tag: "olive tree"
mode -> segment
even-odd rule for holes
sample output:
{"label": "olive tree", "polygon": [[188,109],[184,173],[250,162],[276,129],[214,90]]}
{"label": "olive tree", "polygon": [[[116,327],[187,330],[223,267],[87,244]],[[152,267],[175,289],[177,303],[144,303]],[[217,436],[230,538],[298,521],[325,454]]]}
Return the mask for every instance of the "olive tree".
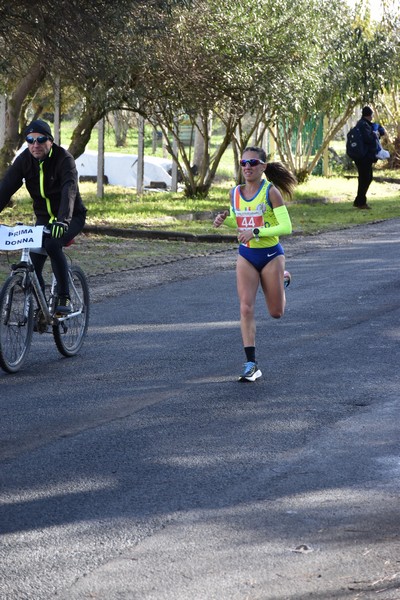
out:
{"label": "olive tree", "polygon": [[[315,16],[313,32],[314,51],[311,52],[308,68],[298,78],[296,74],[287,83],[287,93],[283,102],[281,97],[274,97],[269,104],[270,112],[275,116],[269,121],[270,131],[275,139],[281,158],[287,162],[301,181],[312,172],[330,141],[340,130],[353,112],[355,107],[365,102],[373,102],[383,88],[393,80],[393,62],[397,54],[395,38],[387,28],[383,28],[380,23],[372,23],[369,15],[359,7],[354,13],[339,0],[333,0],[329,4],[323,3],[324,9],[323,18]],[[325,114],[329,126],[325,129],[322,143],[315,153],[312,152],[312,136],[303,145],[301,134],[306,123]],[[319,14],[321,7],[318,0],[311,4]],[[293,146],[293,133],[296,129],[297,145]]]}
{"label": "olive tree", "polygon": [[56,6],[48,0],[39,0],[34,3],[23,0],[17,3],[6,0],[0,6],[0,39],[1,59],[0,92],[7,95],[5,142],[0,153],[0,175],[12,159],[14,152],[22,142],[21,136],[26,122],[26,107],[43,88],[59,76],[64,86],[73,86],[82,101],[82,112],[72,138],[69,149],[75,157],[83,152],[94,126],[110,109],[119,108],[126,90],[131,90],[135,83],[135,73],[140,70],[143,55],[149,39],[163,29],[170,16],[172,6],[179,2],[184,4],[187,0],[119,0],[113,4],[105,0],[93,0],[89,3],[78,0],[60,0]]}
{"label": "olive tree", "polygon": [[[300,37],[301,29],[297,24],[298,18],[307,7],[306,2],[302,0],[295,5],[289,0],[283,0],[278,5],[275,1],[223,0],[218,3],[202,0],[189,10],[180,11],[165,39],[159,38],[157,48],[158,60],[144,84],[136,89],[141,99],[141,109],[152,122],[163,131],[169,141],[169,151],[180,165],[187,195],[206,195],[213,180],[222,155],[235,136],[244,116],[251,112],[262,114],[266,89],[284,89],[288,71],[298,66],[304,68],[308,50],[307,36]],[[195,171],[191,163],[189,150],[182,141],[179,132],[179,119],[184,115],[203,140],[204,155]],[[210,113],[214,120],[223,124],[223,134],[220,144],[211,148]],[[153,65],[156,58],[152,55]]]}
{"label": "olive tree", "polygon": [[[393,44],[381,31],[367,29],[362,18],[352,12],[343,0],[333,0],[328,5],[322,0],[275,1],[223,0],[218,3],[201,0],[191,9],[177,13],[170,29],[156,40],[153,54],[149,52],[152,68],[147,69],[145,79],[138,77],[135,88],[142,113],[162,131],[169,144],[169,151],[180,167],[187,195],[206,195],[213,180],[220,160],[229,144],[233,144],[236,160],[250,139],[260,144],[267,129],[274,138],[281,159],[302,179],[312,171],[330,140],[337,133],[361,99],[374,96],[388,77]],[[179,125],[181,117],[189,121],[203,141],[203,155],[200,165],[192,165],[190,150],[181,139]],[[306,123],[322,114],[327,115],[329,125],[322,144],[315,154],[311,153],[312,134],[306,145],[303,130]],[[210,123],[214,120],[224,124],[224,134],[219,145],[212,147]]]}
{"label": "olive tree", "polygon": [[386,37],[389,32],[390,37],[393,41],[394,51],[390,63],[390,78],[386,78],[382,83],[382,91],[373,101],[373,106],[375,114],[375,119],[383,123],[388,135],[386,143],[391,155],[388,163],[391,168],[400,169],[400,54],[398,50],[400,46],[400,9],[397,0],[384,0],[382,20],[375,26],[382,30]]}

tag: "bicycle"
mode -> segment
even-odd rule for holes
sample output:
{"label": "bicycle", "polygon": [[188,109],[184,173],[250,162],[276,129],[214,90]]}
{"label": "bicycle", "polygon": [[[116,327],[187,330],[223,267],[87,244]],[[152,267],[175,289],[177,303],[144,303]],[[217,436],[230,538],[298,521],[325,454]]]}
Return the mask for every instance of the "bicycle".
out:
{"label": "bicycle", "polygon": [[[30,257],[30,251],[35,247],[35,252],[47,253],[44,249],[33,246],[36,243],[20,237],[21,244],[21,256],[19,262],[11,265],[11,272],[0,290],[0,366],[8,373],[14,373],[21,369],[27,358],[30,349],[34,330],[41,334],[52,332],[57,349],[64,357],[72,357],[79,352],[84,342],[89,322],[89,288],[85,274],[79,266],[71,263],[69,267],[69,280],[72,312],[66,315],[56,314],[57,298],[57,283],[53,273],[49,288],[48,299],[41,288]],[[19,224],[14,228],[6,228],[18,232],[18,228],[27,228],[37,237],[41,229],[43,236],[51,233],[41,226],[27,226]],[[2,248],[8,251],[16,248]]]}

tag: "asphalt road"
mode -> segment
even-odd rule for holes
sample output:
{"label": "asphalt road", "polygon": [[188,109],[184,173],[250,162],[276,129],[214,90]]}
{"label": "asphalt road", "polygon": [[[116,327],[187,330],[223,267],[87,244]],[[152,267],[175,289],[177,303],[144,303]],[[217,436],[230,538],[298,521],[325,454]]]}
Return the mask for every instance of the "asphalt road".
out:
{"label": "asphalt road", "polygon": [[292,280],[285,317],[277,322],[268,317],[260,293],[257,305],[258,336],[257,353],[264,377],[255,384],[239,384],[236,380],[243,363],[232,252],[153,268],[97,281],[88,336],[79,358],[65,359],[58,354],[51,336],[36,336],[27,365],[18,375],[0,374],[0,600],[94,599],[99,600],[239,600],[368,599],[391,600],[400,598],[400,411],[399,394],[400,288],[400,221],[396,220],[306,239],[284,239]]}

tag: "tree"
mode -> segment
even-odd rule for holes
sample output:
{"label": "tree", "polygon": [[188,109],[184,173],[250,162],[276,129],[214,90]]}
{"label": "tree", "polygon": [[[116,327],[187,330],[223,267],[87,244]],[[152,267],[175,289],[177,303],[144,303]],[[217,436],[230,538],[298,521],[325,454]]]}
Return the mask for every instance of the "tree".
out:
{"label": "tree", "polygon": [[[154,52],[150,54],[152,68],[146,69],[146,82],[137,81],[136,92],[140,102],[140,109],[170,140],[169,151],[181,168],[187,196],[207,195],[223,151],[233,142],[237,159],[251,138],[261,143],[267,128],[274,138],[281,158],[301,178],[306,177],[314,168],[330,140],[338,132],[361,99],[375,95],[389,75],[393,44],[376,32],[366,28],[365,16],[354,15],[343,0],[333,0],[328,4],[322,0],[274,1],[259,2],[222,0],[218,4],[203,0],[190,10],[180,10],[165,37],[158,38]],[[190,152],[179,136],[179,120],[184,116],[203,141],[203,157],[200,165],[192,165]],[[329,124],[323,142],[316,153],[312,152],[313,132],[307,142],[303,128],[313,119],[318,119],[324,114],[329,116]],[[211,149],[210,115],[225,126],[225,134],[218,148]]]}
{"label": "tree", "polygon": [[[56,12],[48,0],[35,2],[35,19],[32,19],[32,5],[25,0],[16,5],[9,0],[0,6],[0,41],[4,76],[0,77],[0,91],[8,94],[6,142],[0,155],[0,173],[11,159],[26,121],[26,106],[35,102],[38,107],[44,90],[61,73],[63,89],[75,89],[82,108],[69,148],[75,158],[83,152],[96,123],[110,111],[123,110],[136,112],[147,118],[163,133],[172,157],[179,164],[188,196],[207,194],[224,151],[232,143],[237,160],[250,139],[261,143],[266,129],[274,136],[281,157],[300,178],[311,172],[326,146],[357,103],[374,100],[382,89],[389,90],[399,73],[396,40],[399,30],[372,26],[367,15],[357,12],[353,15],[343,0],[296,0],[264,0],[199,0],[191,5],[183,0],[121,0],[115,3],[99,0],[84,4],[77,0],[60,0]],[[322,113],[329,116],[330,127],[319,150],[314,154],[305,140],[304,125]],[[179,123],[182,118],[189,120],[202,149],[193,166],[191,151],[179,137]],[[223,124],[221,144],[212,146],[211,122]]]}
{"label": "tree", "polygon": [[[359,5],[354,13],[344,7],[341,2],[330,2],[329,4],[323,3],[324,11],[324,18],[318,20],[318,36],[314,36],[316,52],[310,55],[310,69],[296,84],[296,78],[289,83],[288,103],[283,107],[280,98],[272,103],[275,128],[270,128],[271,134],[276,136],[276,143],[282,159],[287,161],[300,180],[304,179],[312,172],[330,141],[338,133],[354,110],[355,106],[368,102],[373,102],[384,87],[392,81],[394,60],[397,54],[395,37],[379,23],[372,22],[368,12]],[[323,142],[316,152],[312,153],[311,138],[308,145],[298,144],[304,125],[312,119],[316,119],[322,115],[327,115],[329,126],[324,132]],[[293,133],[297,129],[297,145],[293,146]],[[318,1],[313,4],[318,12]]]}
{"label": "tree", "polygon": [[[388,146],[391,156],[389,160],[389,168],[400,169],[400,56],[398,51],[394,53],[391,63],[390,79],[383,83],[383,89],[381,94],[375,98],[373,103],[375,115],[375,119],[383,123],[388,134]],[[389,33],[390,37],[395,40],[397,49],[399,48],[400,34],[400,9],[396,0],[385,0],[383,3],[383,16],[381,21],[378,25],[386,35]]]}
{"label": "tree", "polygon": [[[166,38],[160,38],[155,52],[159,57],[155,68],[146,74],[146,85],[136,89],[141,100],[141,109],[152,122],[162,129],[167,137],[175,139],[178,150],[175,154],[171,143],[169,149],[174,158],[180,165],[187,195],[206,195],[215,175],[218,164],[225,150],[231,142],[240,119],[247,113],[260,111],[260,99],[267,94],[264,90],[284,86],[288,70],[298,64],[304,64],[307,57],[307,42],[299,42],[302,31],[297,24],[297,18],[306,8],[306,1],[294,4],[289,0],[283,0],[278,4],[272,0],[263,2],[222,0],[218,3],[203,0],[190,10],[180,12]],[[189,155],[177,132],[176,123],[182,115],[189,119],[192,126],[204,140],[204,153],[202,161],[194,173]],[[210,113],[214,114],[214,120],[224,124],[224,135],[220,145],[212,151],[209,142],[211,137],[209,127]],[[163,84],[158,82],[161,73]],[[152,55],[153,65],[156,58]]]}
{"label": "tree", "polygon": [[158,28],[163,28],[176,1],[184,4],[186,0],[123,0],[111,4],[108,0],[93,0],[89,3],[78,0],[60,0],[56,6],[48,0],[38,0],[34,5],[26,0],[17,3],[7,0],[0,5],[0,31],[1,63],[0,92],[7,94],[8,102],[6,121],[5,143],[0,156],[0,176],[12,159],[26,121],[25,108],[45,82],[50,82],[55,76],[61,76],[62,85],[74,86],[82,95],[83,101],[82,115],[72,139],[70,149],[75,157],[83,151],[89,139],[92,128],[111,108],[118,108],[126,91],[134,86],[135,73],[140,67],[146,45],[142,41],[156,34]]}

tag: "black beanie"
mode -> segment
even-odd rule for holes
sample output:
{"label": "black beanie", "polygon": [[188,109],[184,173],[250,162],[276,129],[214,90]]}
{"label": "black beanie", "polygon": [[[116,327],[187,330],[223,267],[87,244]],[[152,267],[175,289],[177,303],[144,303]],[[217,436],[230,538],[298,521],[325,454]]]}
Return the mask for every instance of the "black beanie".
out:
{"label": "black beanie", "polygon": [[362,117],[367,117],[372,116],[373,112],[373,111],[369,106],[365,106],[362,110]]}
{"label": "black beanie", "polygon": [[51,132],[50,126],[44,121],[40,119],[31,122],[27,127],[25,131],[25,135],[28,135],[29,133],[33,133],[33,132],[42,134],[47,136],[53,141],[54,139]]}

